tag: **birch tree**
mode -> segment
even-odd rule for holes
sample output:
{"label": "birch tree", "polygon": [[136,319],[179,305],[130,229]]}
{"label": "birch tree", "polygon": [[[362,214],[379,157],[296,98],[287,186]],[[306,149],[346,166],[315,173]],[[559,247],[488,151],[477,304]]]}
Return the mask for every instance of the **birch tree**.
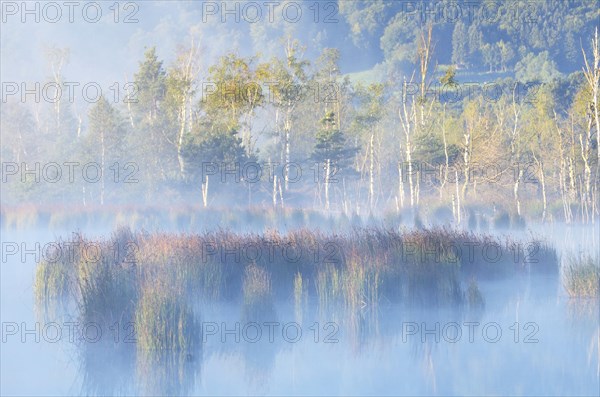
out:
{"label": "birch tree", "polygon": [[[587,200],[592,204],[592,222],[595,222],[596,213],[594,210],[596,202],[596,198],[592,196],[598,194],[597,184],[600,173],[600,148],[598,148],[600,141],[600,113],[598,96],[600,88],[600,48],[598,36],[598,28],[596,28],[594,36],[591,41],[592,56],[589,60],[583,48],[584,66],[583,71],[590,97],[590,103],[588,127],[586,137],[580,136],[580,143],[582,156],[586,169],[586,192]],[[592,133],[592,123],[595,124],[595,144],[597,153],[596,172],[596,179],[592,188],[591,184],[591,164],[590,166],[591,147],[594,137]]]}
{"label": "birch tree", "polygon": [[200,54],[200,48],[192,38],[190,47],[186,49],[181,49],[173,65],[168,72],[166,82],[166,99],[169,115],[173,121],[176,133],[175,137],[169,134],[168,140],[176,149],[180,175],[185,176],[184,145],[185,139],[189,134],[193,123],[192,116],[192,104],[197,88],[197,78],[200,72],[201,65],[199,64]]}

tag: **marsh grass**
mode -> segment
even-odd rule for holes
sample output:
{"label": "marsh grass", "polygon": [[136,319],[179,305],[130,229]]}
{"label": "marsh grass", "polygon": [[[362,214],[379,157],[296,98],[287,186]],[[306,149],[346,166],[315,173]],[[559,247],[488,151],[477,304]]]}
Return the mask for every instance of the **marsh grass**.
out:
{"label": "marsh grass", "polygon": [[[484,299],[476,284],[468,280],[519,278],[532,266],[522,245],[484,235],[447,229],[414,230],[358,229],[338,234],[296,229],[283,234],[273,231],[257,234],[237,234],[222,230],[197,234],[132,232],[127,228],[120,228],[109,237],[94,242],[79,234],[58,244],[57,249],[70,253],[52,262],[40,262],[37,268],[34,288],[36,307],[46,311],[59,304],[77,308],[76,316],[82,322],[98,322],[105,330],[116,322],[134,324],[136,344],[134,349],[138,375],[145,382],[142,388],[150,394],[178,394],[184,378],[193,378],[190,362],[202,358],[200,315],[205,308],[216,303],[237,306],[242,321],[251,322],[275,321],[281,303],[293,308],[296,321],[301,324],[310,312],[344,325],[357,341],[376,331],[382,309],[432,307],[482,309]],[[597,292],[597,275],[588,264],[567,272],[570,290],[587,295]],[[558,269],[555,249],[540,243],[537,252],[541,259],[536,264],[547,273]],[[464,250],[467,244],[476,247],[494,244],[510,254],[496,261],[487,261],[482,249]],[[252,356],[265,347],[257,344],[246,352]],[[154,362],[164,367],[159,374]]]}
{"label": "marsh grass", "polygon": [[55,263],[43,261],[38,264],[35,272],[33,288],[34,300],[34,313],[36,320],[40,322],[57,321],[70,317],[69,312],[69,308],[72,304],[71,295],[71,285],[68,275],[69,269],[59,263]]}
{"label": "marsh grass", "polygon": [[136,339],[138,350],[158,352],[196,352],[200,344],[200,328],[191,308],[180,295],[163,283],[153,284],[148,283],[142,287],[141,297],[135,312],[135,323]]}
{"label": "marsh grass", "polygon": [[271,275],[264,269],[253,263],[245,268],[243,288],[242,321],[247,323],[250,322],[262,323],[264,321],[275,321],[275,309],[272,295],[271,284]]}
{"label": "marsh grass", "polygon": [[47,305],[58,303],[68,297],[69,291],[69,281],[68,272],[71,270],[61,263],[43,261],[38,264],[36,270],[34,284],[34,296],[36,303]]}
{"label": "marsh grass", "polygon": [[[558,262],[554,249],[542,243],[536,243],[536,261],[532,261],[526,247],[509,240],[502,241],[491,236],[447,229],[415,230],[399,232],[382,229],[359,229],[343,234],[325,234],[319,231],[297,230],[283,235],[273,231],[262,234],[238,234],[222,231],[200,234],[148,233],[120,229],[109,238],[96,243],[101,255],[93,258],[82,249],[74,248],[72,255],[55,263],[40,263],[37,270],[35,290],[37,303],[50,302],[66,295],[71,296],[79,305],[81,315],[88,321],[120,321],[133,318],[138,306],[143,305],[145,299],[168,299],[176,295],[181,302],[226,302],[244,304],[246,308],[268,306],[277,301],[293,300],[298,310],[310,300],[316,302],[319,308],[335,307],[353,310],[377,306],[382,302],[402,302],[412,305],[461,305],[465,299],[461,285],[472,279],[492,279],[519,276],[527,268],[548,272],[557,272]],[[92,244],[79,234],[62,245],[78,247]],[[147,285],[158,285],[159,280],[171,292],[150,294]],[[490,261],[483,247],[493,247],[502,254]],[[582,278],[572,272],[574,280]],[[176,304],[165,300],[165,306]]]}
{"label": "marsh grass", "polygon": [[[345,320],[355,325],[369,322],[386,305],[402,305],[406,307],[457,307],[482,308],[483,295],[469,280],[519,278],[531,267],[523,245],[489,236],[447,229],[414,230],[356,229],[350,232],[326,234],[320,231],[296,230],[282,234],[272,231],[261,234],[239,234],[223,231],[194,234],[133,232],[123,227],[107,238],[93,242],[78,234],[59,244],[61,249],[71,247],[72,252],[51,263],[43,262],[38,265],[35,281],[36,304],[45,310],[57,302],[75,303],[81,322],[97,322],[106,328],[116,322],[134,322],[139,356],[162,356],[168,352],[195,355],[201,350],[199,320],[202,309],[215,303],[238,306],[242,321],[274,321],[280,303],[293,306],[295,318],[301,323],[309,308],[330,321]],[[573,290],[597,294],[597,272],[570,272]],[[536,252],[544,259],[535,264],[549,273],[557,269],[556,252],[550,247],[541,243]],[[506,254],[494,261],[487,260],[481,247],[496,244]],[[92,254],[82,246],[95,246]],[[590,274],[596,274],[596,284],[590,281]],[[470,251],[465,248],[469,245],[476,248]],[[519,255],[515,262],[514,249]]]}
{"label": "marsh grass", "polygon": [[531,273],[553,276],[558,276],[560,273],[560,262],[557,251],[550,246],[546,241],[538,237],[532,236],[529,242],[521,247],[520,251],[515,253],[515,242],[511,248],[514,255],[518,255],[519,263],[526,266]]}
{"label": "marsh grass", "polygon": [[354,254],[349,257],[346,272],[345,270],[343,281],[343,288],[346,306],[353,309],[364,308],[370,306],[376,306],[379,302],[379,294],[380,278],[379,269],[371,264],[365,264],[358,261],[359,255]]}
{"label": "marsh grass", "polygon": [[600,296],[600,258],[595,258],[590,255],[583,255],[578,257],[572,256],[567,259],[566,264],[563,270],[563,285],[570,297],[577,298],[596,298]]}
{"label": "marsh grass", "polygon": [[79,264],[77,281],[78,285],[80,312],[84,321],[89,322],[96,322],[103,324],[130,319],[137,301],[137,291],[135,285],[135,276],[133,269],[112,262],[105,255],[97,262],[83,261]]}
{"label": "marsh grass", "polygon": [[306,284],[303,280],[302,274],[298,272],[294,278],[294,309],[295,321],[300,324],[304,323],[303,322],[304,314],[307,309],[308,300]]}

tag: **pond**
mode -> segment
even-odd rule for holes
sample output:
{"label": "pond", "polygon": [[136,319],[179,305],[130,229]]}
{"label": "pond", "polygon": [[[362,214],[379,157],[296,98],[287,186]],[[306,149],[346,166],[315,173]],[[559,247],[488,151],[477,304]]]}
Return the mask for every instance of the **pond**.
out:
{"label": "pond", "polygon": [[[485,306],[424,305],[382,301],[376,306],[370,305],[368,296],[360,296],[354,310],[321,309],[315,299],[307,299],[299,312],[292,302],[275,300],[266,310],[255,312],[237,304],[197,302],[193,309],[198,315],[194,326],[201,331],[201,346],[158,355],[146,354],[136,348],[141,336],[132,323],[115,318],[113,322],[93,325],[82,323],[73,304],[52,320],[42,321],[34,300],[35,254],[10,254],[13,242],[18,242],[19,250],[45,244],[69,233],[50,234],[40,231],[3,233],[2,294],[2,395],[9,395],[264,395],[485,395],[597,395],[600,383],[598,298],[571,299],[563,288],[560,275],[529,272],[515,279],[478,279],[476,288],[485,301]],[[553,227],[539,229],[532,233],[545,238],[558,249],[559,258],[563,263],[567,256],[580,251],[597,256],[597,231],[592,228]],[[532,235],[529,231],[510,235],[516,239]],[[89,236],[106,234],[100,231]]]}

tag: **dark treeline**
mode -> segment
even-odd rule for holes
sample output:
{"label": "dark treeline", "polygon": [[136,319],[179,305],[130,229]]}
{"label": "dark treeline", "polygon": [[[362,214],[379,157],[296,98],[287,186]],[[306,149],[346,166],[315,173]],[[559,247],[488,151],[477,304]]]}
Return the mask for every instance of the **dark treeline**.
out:
{"label": "dark treeline", "polygon": [[[453,0],[431,1],[395,1],[376,0],[367,2],[351,1],[340,2],[340,10],[348,22],[354,43],[358,46],[367,47],[379,44],[387,64],[401,63],[409,67],[414,61],[412,51],[418,47],[419,31],[423,25],[432,24],[440,63],[457,65],[461,69],[505,72],[513,69],[523,77],[530,79],[551,77],[558,71],[568,73],[579,70],[583,59],[580,49],[582,36],[592,35],[598,23],[598,9],[593,1],[563,1],[559,0],[543,1],[457,1]],[[533,61],[544,68],[531,69],[527,66]]]}

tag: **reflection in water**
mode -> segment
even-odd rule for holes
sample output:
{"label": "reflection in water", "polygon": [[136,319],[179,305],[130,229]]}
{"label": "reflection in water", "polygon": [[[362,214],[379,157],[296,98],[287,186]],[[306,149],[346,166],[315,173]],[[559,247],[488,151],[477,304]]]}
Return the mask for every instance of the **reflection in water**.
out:
{"label": "reflection in water", "polygon": [[82,395],[121,395],[133,393],[133,386],[131,382],[135,374],[135,346],[130,344],[105,342],[103,343],[82,343],[79,350],[79,371],[82,377]]}
{"label": "reflection in water", "polygon": [[240,347],[245,366],[245,377],[252,393],[261,394],[267,392],[265,388],[272,368],[277,350],[275,344],[264,338],[260,326],[266,322],[277,323],[277,317],[272,295],[271,278],[265,269],[259,267],[252,263],[245,271],[243,289],[243,300],[241,312],[240,332],[243,336]]}
{"label": "reflection in water", "polygon": [[245,343],[240,347],[245,369],[245,378],[250,394],[263,394],[268,392],[268,385],[272,370],[275,364],[275,358],[278,352],[277,344],[271,343],[265,340],[253,343]]}
{"label": "reflection in water", "polygon": [[[181,395],[250,394],[254,395],[286,393],[294,386],[297,393],[312,394],[324,389],[329,394],[341,391],[346,383],[362,393],[372,390],[399,390],[398,394],[444,395],[472,389],[475,394],[489,392],[505,394],[568,394],[573,391],[581,395],[594,395],[600,378],[598,340],[600,334],[597,300],[576,302],[561,299],[557,302],[556,288],[547,288],[548,295],[524,296],[508,283],[482,283],[480,287],[486,299],[486,309],[475,313],[465,306],[462,310],[447,308],[413,310],[397,305],[389,305],[379,309],[363,309],[351,313],[341,307],[337,312],[337,319],[346,319],[339,323],[338,344],[315,344],[311,321],[319,322],[321,329],[320,340],[326,336],[322,325],[331,318],[320,317],[316,308],[309,310],[316,317],[308,317],[301,326],[306,337],[298,343],[286,343],[275,332],[276,340],[271,343],[265,335],[257,342],[247,342],[255,335],[249,328],[236,343],[235,335],[228,335],[224,343],[219,334],[208,339],[209,349],[200,349],[193,354],[186,352],[172,352],[164,353],[140,350],[134,345],[105,343],[101,344],[83,343],[79,346],[83,381],[82,395]],[[207,361],[225,379],[236,373],[236,361],[241,365],[239,374],[244,376],[232,382],[231,389],[222,389],[229,381],[222,384],[202,376]],[[210,319],[220,325],[225,321],[230,331],[235,323],[243,324],[252,308],[238,310],[231,306],[229,313]],[[504,333],[497,343],[485,342],[481,327],[492,322],[498,323]],[[258,324],[275,319],[295,318],[293,307],[277,306],[278,316],[255,318]],[[444,325],[452,322],[461,325],[462,336],[456,344],[446,341],[456,336],[452,331],[443,332]],[[475,329],[473,344],[468,341],[468,328],[462,325],[469,322],[482,324]],[[360,383],[378,378],[382,386],[371,385],[370,389],[361,389]],[[539,328],[535,334],[523,327],[526,322],[536,323]],[[511,326],[518,321],[520,332],[517,343]],[[418,327],[414,334],[407,332],[407,322]],[[539,383],[547,373],[556,373],[555,377]],[[523,341],[530,336],[539,342],[527,344]],[[435,323],[440,323],[438,332],[427,332],[435,329]],[[320,380],[319,371],[326,375]]]}
{"label": "reflection in water", "polygon": [[81,395],[167,395],[171,396],[191,394],[201,373],[202,353],[201,348],[194,352],[184,351],[150,351],[136,348],[136,344],[120,341],[116,343],[110,340],[106,340],[97,343],[83,342],[78,343],[78,354],[79,370],[81,377]]}
{"label": "reflection in water", "polygon": [[132,343],[115,343],[109,341],[100,343],[82,343],[79,349],[79,369],[82,376],[82,395],[123,395],[127,394],[179,396],[192,394],[201,374],[202,352],[200,348],[194,352],[186,351],[154,351],[139,349]]}
{"label": "reflection in water", "polygon": [[202,357],[200,351],[195,353],[178,351],[160,352],[138,351],[136,367],[136,381],[139,386],[136,394],[147,395],[183,396],[193,394],[196,383],[200,378]]}

